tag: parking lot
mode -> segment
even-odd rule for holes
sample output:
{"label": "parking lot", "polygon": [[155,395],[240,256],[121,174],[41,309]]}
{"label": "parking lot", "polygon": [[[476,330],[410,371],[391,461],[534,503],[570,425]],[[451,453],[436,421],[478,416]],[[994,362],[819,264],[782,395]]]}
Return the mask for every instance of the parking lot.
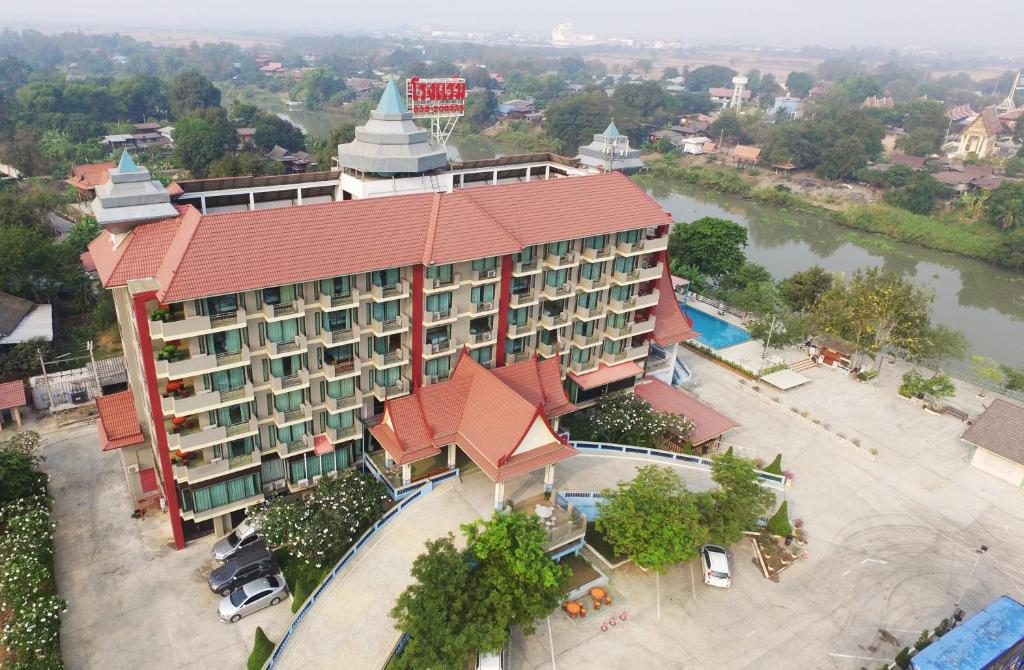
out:
{"label": "parking lot", "polygon": [[234,624],[221,623],[217,615],[218,596],[209,591],[205,578],[214,563],[208,552],[214,538],[197,541],[180,553],[169,546],[170,530],[165,514],[139,520],[133,519],[117,454],[100,452],[95,426],[90,422],[44,435],[45,471],[51,475],[50,491],[55,499],[56,536],[56,569],[59,592],[69,603],[61,628],[62,653],[67,670],[103,669],[108,670],[242,668],[252,648],[255,628],[261,625],[271,639],[277,640],[291,622],[290,601],[265,609]]}
{"label": "parking lot", "polygon": [[[1024,552],[1024,493],[967,465],[968,448],[957,438],[965,426],[955,419],[924,413],[916,404],[897,398],[893,389],[900,370],[884,370],[878,386],[861,384],[827,370],[810,370],[813,383],[787,394],[762,388],[763,398],[739,384],[735,374],[689,354],[685,361],[697,372],[697,394],[743,425],[726,438],[767,461],[782,452],[783,468],[794,471],[795,485],[787,491],[791,516],[804,519],[809,536],[808,559],[792,566],[776,584],[765,579],[752,561],[754,552],[747,541],[732,547],[733,587],[722,590],[703,585],[698,562],[674,567],[658,580],[629,564],[610,573],[612,589],[622,594],[622,605],[610,608],[613,615],[626,610],[627,620],[602,632],[603,615],[575,623],[557,611],[531,637],[515,636],[512,668],[591,667],[686,668],[876,668],[952,612],[954,601],[964,593],[962,605],[969,614],[1003,593],[1024,599],[1024,567],[1018,557]],[[875,460],[812,425],[813,418],[879,452]],[[967,581],[980,544],[989,546],[971,581]],[[805,419],[790,409],[794,406],[810,415]]]}

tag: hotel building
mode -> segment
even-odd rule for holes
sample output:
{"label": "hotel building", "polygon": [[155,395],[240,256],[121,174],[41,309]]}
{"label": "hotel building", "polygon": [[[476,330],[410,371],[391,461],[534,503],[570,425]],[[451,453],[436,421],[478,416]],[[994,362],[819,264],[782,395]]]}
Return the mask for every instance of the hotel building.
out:
{"label": "hotel building", "polygon": [[567,159],[546,155],[451,165],[412,120],[392,83],[369,122],[357,130],[355,142],[340,146],[337,171],[278,177],[198,180],[164,189],[126,154],[98,191],[94,209],[105,230],[89,247],[103,285],[114,294],[131,390],[103,399],[98,427],[103,447],[120,451],[132,499],[160,501],[168,510],[177,548],[205,532],[224,532],[252,505],[269,495],[299,493],[324,476],[363,461],[397,493],[427,475],[472,461],[494,481],[497,505],[506,480],[543,468],[550,487],[554,464],[575,452],[557,433],[557,418],[650,374],[670,375],[677,343],[695,335],[673,296],[666,262],[671,217],[621,173],[592,174]]}

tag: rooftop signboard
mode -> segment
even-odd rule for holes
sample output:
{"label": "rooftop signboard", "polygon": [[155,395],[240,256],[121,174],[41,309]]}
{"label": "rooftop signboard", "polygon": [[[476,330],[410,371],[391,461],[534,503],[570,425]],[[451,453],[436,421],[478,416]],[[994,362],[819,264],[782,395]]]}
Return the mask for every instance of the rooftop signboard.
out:
{"label": "rooftop signboard", "polygon": [[417,77],[413,77],[407,80],[407,97],[406,106],[415,118],[446,117],[461,117],[465,112],[466,89],[465,79],[457,77],[448,78],[424,79]]}

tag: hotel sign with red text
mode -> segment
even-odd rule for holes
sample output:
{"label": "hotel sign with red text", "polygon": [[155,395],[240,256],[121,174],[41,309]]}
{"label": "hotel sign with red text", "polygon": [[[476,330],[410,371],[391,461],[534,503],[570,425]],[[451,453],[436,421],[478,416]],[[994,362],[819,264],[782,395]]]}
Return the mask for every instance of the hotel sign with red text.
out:
{"label": "hotel sign with red text", "polygon": [[462,116],[465,110],[466,90],[466,84],[464,78],[422,79],[416,76],[407,80],[407,107],[415,117]]}

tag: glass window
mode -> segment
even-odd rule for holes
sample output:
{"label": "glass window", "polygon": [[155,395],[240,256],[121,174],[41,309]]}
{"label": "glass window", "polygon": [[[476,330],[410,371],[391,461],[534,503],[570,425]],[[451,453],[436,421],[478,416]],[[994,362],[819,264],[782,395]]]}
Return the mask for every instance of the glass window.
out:
{"label": "glass window", "polygon": [[603,249],[607,244],[608,235],[598,235],[584,238],[584,249]]}
{"label": "glass window", "polygon": [[237,311],[238,305],[237,294],[228,294],[230,295],[219,296],[206,299],[205,304],[207,314],[213,316],[221,314],[228,314]]}
{"label": "glass window", "polygon": [[249,403],[241,403],[243,404],[233,405],[216,409],[211,412],[211,422],[220,427],[226,427],[236,425],[248,421],[251,414]]}
{"label": "glass window", "polygon": [[337,399],[351,397],[355,392],[355,378],[351,377],[342,380],[328,381],[326,387],[326,393],[328,397]]}
{"label": "glass window", "polygon": [[400,280],[400,268],[392,268],[390,269],[375,271],[371,273],[371,281],[375,286],[382,287],[391,287],[396,285]]}
{"label": "glass window", "polygon": [[450,371],[450,357],[446,356],[440,358],[427,360],[425,364],[425,374],[431,377],[446,377]]}
{"label": "glass window", "polygon": [[286,412],[301,408],[304,401],[304,393],[301,389],[287,393],[274,396],[274,408],[280,412]]}
{"label": "glass window", "polygon": [[617,234],[616,238],[616,242],[619,243],[634,244],[638,242],[640,238],[641,230],[637,229],[635,230],[625,231]]}
{"label": "glass window", "polygon": [[299,330],[298,319],[288,319],[283,321],[269,322],[266,324],[268,340],[275,343],[280,343],[293,341],[298,334]]}
{"label": "glass window", "polygon": [[259,474],[253,474],[244,477],[192,490],[195,513],[203,512],[221,506],[240,501],[253,496],[262,488]]}
{"label": "glass window", "polygon": [[471,290],[471,302],[475,304],[493,302],[495,289],[495,285],[493,283],[482,286],[473,287]]}
{"label": "glass window", "polygon": [[351,276],[342,276],[333,278],[321,280],[320,285],[321,292],[326,295],[337,295],[341,296],[351,294]]}
{"label": "glass window", "polygon": [[372,307],[372,316],[374,320],[382,323],[394,320],[399,316],[400,308],[400,303],[399,299],[380,303],[374,303]]}
{"label": "glass window", "polygon": [[477,362],[483,364],[488,362],[492,359],[493,351],[493,347],[491,346],[475,349],[470,351],[471,358]]}
{"label": "glass window", "polygon": [[271,305],[286,305],[292,303],[295,297],[294,285],[286,285],[284,286],[276,287],[264,289],[262,293],[264,303]]}
{"label": "glass window", "polygon": [[276,359],[271,359],[270,364],[271,375],[278,378],[287,377],[298,373],[302,368],[300,355],[294,355]]}
{"label": "glass window", "polygon": [[264,482],[279,481],[285,477],[285,461],[278,458],[266,459],[261,462],[261,474]]}
{"label": "glass window", "polygon": [[597,319],[589,321],[575,321],[573,329],[573,333],[587,336],[591,336],[594,332]]}
{"label": "glass window", "polygon": [[453,264],[445,264],[443,265],[426,266],[425,271],[425,277],[431,279],[437,279],[441,281],[441,283],[448,283],[452,281],[453,277]]}
{"label": "glass window", "polygon": [[349,344],[325,349],[324,356],[325,363],[332,364],[353,361],[355,353],[355,345]]}
{"label": "glass window", "polygon": [[513,277],[511,285],[511,293],[514,295],[529,293],[532,287],[532,279],[531,275],[526,277]]}
{"label": "glass window", "polygon": [[508,310],[508,321],[509,325],[523,325],[528,321],[530,309],[526,307]]}
{"label": "glass window", "polygon": [[470,320],[470,334],[477,334],[491,331],[493,328],[491,317],[487,316],[488,317],[481,317]]}
{"label": "glass window", "polygon": [[347,331],[351,329],[354,321],[354,310],[349,309],[339,311],[323,313],[323,326],[324,330],[335,332]]}
{"label": "glass window", "polygon": [[580,363],[585,363],[590,361],[593,355],[594,347],[586,348],[582,348],[572,347],[571,360]]}
{"label": "glass window", "polygon": [[545,284],[550,287],[555,287],[555,288],[563,286],[568,281],[568,269],[562,269],[558,270],[548,270],[545,274]]}
{"label": "glass window", "polygon": [[637,261],[637,257],[634,256],[630,257],[617,256],[615,260],[614,265],[614,272],[628,273],[631,272],[635,269]]}
{"label": "glass window", "polygon": [[474,271],[495,269],[497,264],[497,257],[486,257],[488,258],[474,259],[472,262],[472,268]]}
{"label": "glass window", "polygon": [[527,263],[533,260],[534,256],[534,247],[530,246],[525,248],[521,251],[513,255],[513,260],[517,263]]}
{"label": "glass window", "polygon": [[243,368],[240,367],[222,371],[215,372],[210,375],[210,388],[219,391],[227,391],[241,388],[246,383],[245,372]]}
{"label": "glass window", "polygon": [[609,312],[606,321],[606,325],[611,327],[620,328],[625,326],[627,319],[627,314],[623,313],[619,313]]}
{"label": "glass window", "polygon": [[235,353],[241,351],[241,330],[235,329],[206,335],[206,350],[215,355]]}
{"label": "glass window", "polygon": [[614,354],[622,352],[625,348],[626,343],[626,339],[622,339],[620,340],[605,340],[603,348],[606,353]]}
{"label": "glass window", "polygon": [[610,292],[610,298],[613,300],[626,301],[631,297],[633,285],[629,285],[625,286],[612,286]]}
{"label": "glass window", "polygon": [[430,345],[438,344],[446,342],[450,339],[450,326],[445,326],[430,328],[426,331],[426,343]]}
{"label": "glass window", "polygon": [[305,433],[306,423],[298,423],[282,428],[277,428],[277,442],[283,444],[287,444],[301,440]]}
{"label": "glass window", "polygon": [[546,251],[547,255],[555,255],[560,257],[565,255],[569,252],[570,241],[564,239],[564,241],[549,243],[546,246]]}
{"label": "glass window", "polygon": [[581,277],[593,280],[599,279],[602,275],[603,267],[603,263],[583,263],[581,267]]}
{"label": "glass window", "polygon": [[349,411],[336,414],[328,414],[327,419],[327,426],[337,429],[345,429],[354,425],[355,421],[355,411]]}
{"label": "glass window", "polygon": [[600,294],[596,292],[588,293],[579,293],[577,300],[577,306],[588,309],[598,306]]}
{"label": "glass window", "polygon": [[541,329],[539,332],[539,341],[546,345],[553,345],[558,343],[558,336],[557,331],[545,329]]}
{"label": "glass window", "polygon": [[523,337],[522,338],[506,339],[506,352],[509,354],[517,354],[525,351],[527,343],[529,338]]}
{"label": "glass window", "polygon": [[301,480],[306,479],[305,459],[301,458],[290,461],[289,462],[290,481],[294,484]]}
{"label": "glass window", "polygon": [[377,387],[387,387],[396,384],[400,378],[400,366],[381,370],[375,370],[374,377],[374,381]]}
{"label": "glass window", "polygon": [[[431,294],[426,297],[426,312],[441,313],[449,311],[452,305],[452,292],[444,292],[446,293]],[[492,289],[494,285],[490,285]]]}

